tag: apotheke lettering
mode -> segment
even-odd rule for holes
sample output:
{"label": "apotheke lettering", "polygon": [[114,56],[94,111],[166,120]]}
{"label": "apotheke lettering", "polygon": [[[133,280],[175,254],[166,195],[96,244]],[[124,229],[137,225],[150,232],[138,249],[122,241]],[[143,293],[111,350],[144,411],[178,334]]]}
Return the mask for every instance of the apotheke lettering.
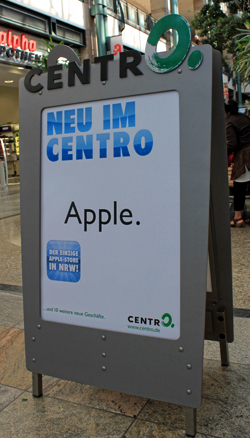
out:
{"label": "apotheke lettering", "polygon": [[0,56],[6,55],[9,58],[13,58],[17,60],[33,62],[33,61],[38,62],[42,56],[34,53],[36,50],[36,41],[32,39],[29,40],[24,34],[19,35],[13,34],[11,30],[6,31],[0,31]]}

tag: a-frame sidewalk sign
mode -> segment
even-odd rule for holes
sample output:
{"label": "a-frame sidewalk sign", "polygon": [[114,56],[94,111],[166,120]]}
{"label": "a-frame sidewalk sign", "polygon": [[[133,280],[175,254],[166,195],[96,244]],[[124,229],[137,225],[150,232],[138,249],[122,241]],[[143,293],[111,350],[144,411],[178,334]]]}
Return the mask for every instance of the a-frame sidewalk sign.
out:
{"label": "a-frame sidewalk sign", "polygon": [[[196,431],[195,415],[201,399],[204,338],[220,341],[223,365],[228,365],[227,343],[233,341],[231,252],[224,110],[220,54],[207,45],[192,48],[190,27],[184,17],[172,15],[159,20],[149,35],[145,56],[136,51],[122,52],[118,61],[112,55],[96,58],[93,65],[86,59],[82,65],[72,50],[61,45],[54,48],[48,57],[48,72],[43,74],[39,68],[32,69],[20,83],[21,219],[25,334],[27,368],[33,372],[35,396],[42,395],[42,374],[185,406],[187,414],[186,433],[193,437]],[[157,55],[156,50],[158,39],[166,29],[175,29],[178,34],[178,44],[172,52]],[[56,62],[61,55],[69,59],[67,69]]]}

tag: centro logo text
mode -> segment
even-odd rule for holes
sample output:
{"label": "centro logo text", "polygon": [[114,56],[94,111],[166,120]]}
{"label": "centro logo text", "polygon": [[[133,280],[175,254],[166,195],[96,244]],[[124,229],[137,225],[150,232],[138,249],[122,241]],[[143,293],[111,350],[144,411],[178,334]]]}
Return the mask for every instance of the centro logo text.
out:
{"label": "centro logo text", "polygon": [[128,319],[129,322],[132,323],[148,325],[160,326],[160,320],[158,319],[143,317],[135,316],[129,316]]}
{"label": "centro logo text", "polygon": [[135,316],[130,315],[128,318],[128,320],[131,324],[132,323],[143,325],[156,326],[160,326],[160,324],[164,327],[169,327],[174,328],[175,324],[172,323],[172,316],[168,313],[164,313],[161,318],[161,320],[156,318],[152,318]]}

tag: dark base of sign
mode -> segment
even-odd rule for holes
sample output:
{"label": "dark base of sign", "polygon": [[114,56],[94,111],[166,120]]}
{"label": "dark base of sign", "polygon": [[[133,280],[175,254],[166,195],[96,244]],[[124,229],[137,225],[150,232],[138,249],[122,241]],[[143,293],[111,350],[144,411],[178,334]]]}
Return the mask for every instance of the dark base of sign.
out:
{"label": "dark base of sign", "polygon": [[221,311],[223,312],[217,312],[217,314],[219,333],[220,350],[221,358],[221,365],[224,366],[228,366],[229,364],[229,353],[228,348],[227,335],[226,318],[225,311]]}
{"label": "dark base of sign", "polygon": [[193,408],[186,407],[186,436],[194,437],[196,434],[196,410],[197,409]]}
{"label": "dark base of sign", "polygon": [[32,388],[33,396],[35,397],[39,397],[43,395],[42,388],[42,374],[34,373],[33,371],[32,376]]}

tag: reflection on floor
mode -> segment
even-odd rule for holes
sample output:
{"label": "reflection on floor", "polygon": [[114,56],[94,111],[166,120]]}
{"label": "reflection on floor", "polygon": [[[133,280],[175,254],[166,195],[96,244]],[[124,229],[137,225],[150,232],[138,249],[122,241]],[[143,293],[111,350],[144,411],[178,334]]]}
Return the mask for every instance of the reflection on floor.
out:
{"label": "reflection on floor", "polygon": [[[40,398],[33,398],[31,387],[31,373],[26,369],[24,350],[24,332],[22,300],[21,248],[20,229],[20,216],[11,215],[0,220],[0,364],[0,438],[42,438],[46,437],[71,438],[172,438],[185,436],[185,409],[181,407],[157,401],[101,389],[78,383],[65,381],[47,376],[43,378],[44,396]],[[250,246],[250,225],[242,229],[232,229],[232,245],[235,316],[234,320],[235,330],[235,342],[229,345],[230,367],[220,367],[219,343],[205,341],[202,404],[197,413],[197,438],[230,438],[237,437],[242,438],[250,436],[250,417],[249,412],[250,390],[250,351],[249,347],[250,329],[250,298],[249,294],[250,274],[249,266]],[[4,197],[0,195],[0,208],[9,199],[18,201],[17,192]],[[6,207],[5,215],[18,210]]]}

